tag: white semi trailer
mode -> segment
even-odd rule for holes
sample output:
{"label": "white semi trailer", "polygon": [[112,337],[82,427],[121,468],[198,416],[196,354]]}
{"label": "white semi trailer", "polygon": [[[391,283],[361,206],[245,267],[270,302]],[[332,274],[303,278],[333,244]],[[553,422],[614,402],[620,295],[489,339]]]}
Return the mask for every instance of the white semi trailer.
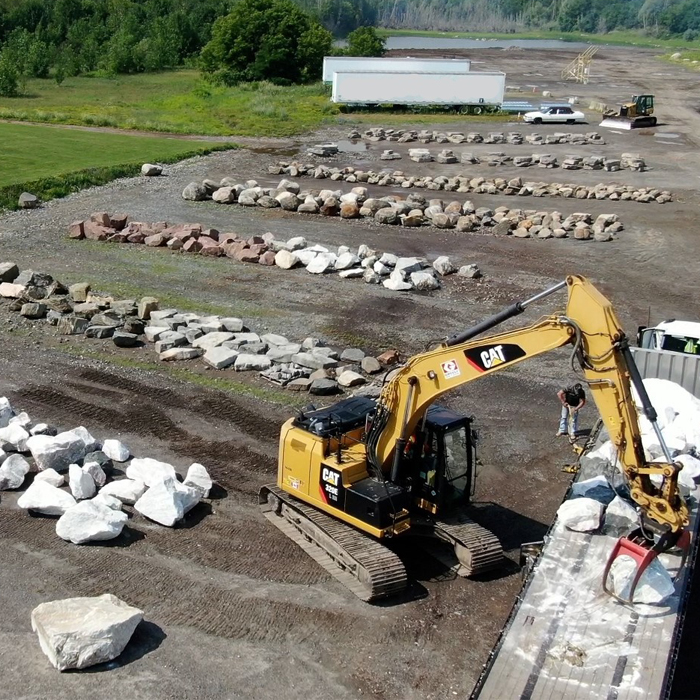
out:
{"label": "white semi trailer", "polygon": [[406,71],[419,73],[423,72],[438,73],[466,73],[470,71],[471,60],[467,59],[430,59],[412,58],[338,57],[328,56],[323,58],[323,82],[331,83],[335,72],[359,71],[402,72]]}
{"label": "white semi trailer", "polygon": [[467,107],[477,112],[486,107],[498,107],[503,103],[505,88],[505,72],[471,72],[462,74],[448,73],[382,72],[376,71],[335,71],[333,79],[332,102],[348,105],[372,105],[391,104],[399,106],[419,106],[440,105],[464,108]]}

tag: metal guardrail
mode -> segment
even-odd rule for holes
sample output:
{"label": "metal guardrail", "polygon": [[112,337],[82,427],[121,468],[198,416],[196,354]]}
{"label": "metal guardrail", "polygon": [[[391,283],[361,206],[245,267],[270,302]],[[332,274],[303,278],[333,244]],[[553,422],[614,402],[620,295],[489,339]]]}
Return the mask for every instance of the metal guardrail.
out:
{"label": "metal guardrail", "polygon": [[631,348],[634,356],[635,361],[643,378],[656,378],[670,380],[680,385],[700,400],[700,356],[667,351],[639,348]]}

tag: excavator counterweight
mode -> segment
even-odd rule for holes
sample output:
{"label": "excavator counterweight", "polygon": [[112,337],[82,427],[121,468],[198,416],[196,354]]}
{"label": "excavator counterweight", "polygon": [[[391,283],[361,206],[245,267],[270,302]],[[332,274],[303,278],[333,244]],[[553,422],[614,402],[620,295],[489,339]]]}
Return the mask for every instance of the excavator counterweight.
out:
{"label": "excavator counterweight", "polygon": [[[277,483],[262,488],[259,501],[265,516],[361,598],[368,601],[398,593],[408,582],[401,561],[384,543],[395,537],[439,540],[452,546],[457,574],[474,577],[499,566],[504,557],[497,537],[469,518],[469,506],[474,487],[476,434],[471,419],[435,404],[444,393],[565,345],[572,348],[572,365],[587,384],[618,455],[619,465],[641,514],[641,540],[622,540],[612,555],[645,552],[637,557],[639,576],[655,555],[684,541],[689,511],[678,490],[678,465],[674,464],[656,422],[656,415],[631,354],[626,337],[609,301],[585,278],[573,276],[525,301],[516,303],[434,348],[409,359],[384,386],[377,401],[363,397],[349,398],[325,409],[304,411],[282,425]],[[568,299],[564,312],[547,316],[529,326],[488,336],[482,335],[545,297],[566,287]],[[646,462],[632,392],[633,385],[664,449],[665,463]]]}

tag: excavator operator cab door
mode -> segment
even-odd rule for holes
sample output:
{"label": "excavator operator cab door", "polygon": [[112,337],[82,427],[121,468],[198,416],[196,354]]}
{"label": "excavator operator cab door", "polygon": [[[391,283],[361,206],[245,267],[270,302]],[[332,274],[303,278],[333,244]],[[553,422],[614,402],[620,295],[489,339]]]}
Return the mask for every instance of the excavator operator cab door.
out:
{"label": "excavator operator cab door", "polygon": [[467,417],[437,406],[430,406],[423,429],[414,436],[412,448],[413,497],[418,506],[434,515],[469,504],[473,481],[474,447],[474,436],[471,426],[471,419]]}

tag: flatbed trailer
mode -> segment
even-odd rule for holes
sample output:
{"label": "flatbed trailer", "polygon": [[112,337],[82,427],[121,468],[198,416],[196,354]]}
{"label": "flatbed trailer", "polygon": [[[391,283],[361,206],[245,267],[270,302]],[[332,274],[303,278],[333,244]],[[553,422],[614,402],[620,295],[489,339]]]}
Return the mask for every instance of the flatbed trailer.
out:
{"label": "flatbed trailer", "polygon": [[[676,592],[661,606],[642,605],[626,606],[603,593],[601,584],[604,565],[617,538],[605,535],[573,532],[556,523],[550,528],[539,556],[524,583],[515,605],[471,696],[471,700],[594,700],[654,700],[668,698],[690,592],[691,575],[697,559],[698,505],[700,490],[696,485],[689,505],[692,540],[691,551],[675,585]],[[677,571],[681,557],[663,554],[660,559],[672,575]]]}

